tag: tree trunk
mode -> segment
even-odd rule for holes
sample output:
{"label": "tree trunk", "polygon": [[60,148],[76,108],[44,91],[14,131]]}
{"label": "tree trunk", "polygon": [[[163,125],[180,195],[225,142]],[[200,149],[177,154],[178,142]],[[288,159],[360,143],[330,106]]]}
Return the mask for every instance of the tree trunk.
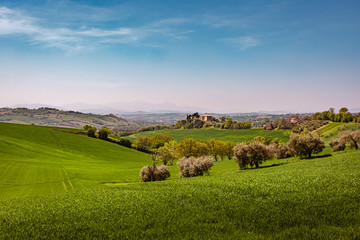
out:
{"label": "tree trunk", "polygon": [[357,148],[358,150],[358,146],[357,142],[353,139],[354,145],[356,150]]}

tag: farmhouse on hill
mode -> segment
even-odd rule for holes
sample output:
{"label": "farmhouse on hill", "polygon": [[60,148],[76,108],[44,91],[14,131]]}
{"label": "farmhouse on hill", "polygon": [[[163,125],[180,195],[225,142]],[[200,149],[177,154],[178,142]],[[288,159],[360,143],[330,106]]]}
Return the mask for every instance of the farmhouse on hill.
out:
{"label": "farmhouse on hill", "polygon": [[209,122],[214,121],[214,119],[212,115],[201,115],[200,118],[200,120],[207,122]]}
{"label": "farmhouse on hill", "polygon": [[298,123],[298,119],[294,117],[292,117],[291,119],[290,117],[290,122],[292,123],[296,123],[294,124]]}

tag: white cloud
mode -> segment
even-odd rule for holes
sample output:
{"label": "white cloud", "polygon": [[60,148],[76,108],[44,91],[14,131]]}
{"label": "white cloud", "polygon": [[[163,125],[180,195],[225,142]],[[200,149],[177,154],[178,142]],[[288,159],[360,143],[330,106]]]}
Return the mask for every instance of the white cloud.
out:
{"label": "white cloud", "polygon": [[234,46],[240,50],[243,50],[260,45],[261,44],[260,40],[259,40],[252,36],[241,36],[243,37],[230,38],[226,38],[219,40]]}
{"label": "white cloud", "polygon": [[40,25],[41,20],[30,17],[22,13],[23,12],[13,10],[6,7],[0,7],[0,35],[23,35],[27,37],[28,41],[33,44],[45,47],[55,47],[69,52],[73,52],[92,49],[100,44],[109,43],[133,43],[138,42],[148,37],[156,35],[160,35],[164,37],[178,38],[185,38],[185,35],[190,33],[190,31],[178,32],[173,28],[174,25],[178,25],[187,21],[179,18],[166,19],[155,22],[148,25],[135,28],[130,28],[122,27],[110,30],[98,28],[91,28],[83,27],[79,29],[61,28],[54,28],[44,27]]}

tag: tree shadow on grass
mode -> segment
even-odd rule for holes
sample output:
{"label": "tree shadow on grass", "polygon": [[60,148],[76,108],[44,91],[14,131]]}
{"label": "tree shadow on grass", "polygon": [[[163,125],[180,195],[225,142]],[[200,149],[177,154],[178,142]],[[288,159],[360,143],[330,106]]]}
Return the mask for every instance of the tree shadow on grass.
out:
{"label": "tree shadow on grass", "polygon": [[247,170],[254,170],[258,169],[267,168],[279,166],[287,164],[286,162],[282,162],[284,163],[271,164],[273,165],[260,166],[256,168],[257,167],[247,168],[245,169]]}
{"label": "tree shadow on grass", "polygon": [[325,155],[313,156],[309,159],[313,159],[322,158],[330,157],[333,155],[331,154],[323,154]]}

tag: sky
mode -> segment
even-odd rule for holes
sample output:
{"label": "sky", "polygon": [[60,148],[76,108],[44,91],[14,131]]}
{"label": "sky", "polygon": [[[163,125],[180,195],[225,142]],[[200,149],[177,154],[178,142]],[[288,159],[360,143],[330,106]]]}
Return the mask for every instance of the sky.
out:
{"label": "sky", "polygon": [[0,107],[38,103],[57,106],[74,103],[105,104],[120,102],[131,102],[170,103],[180,106],[190,106],[220,112],[242,112],[287,110],[295,112],[322,111],[332,107],[338,109],[343,106],[353,109],[360,107],[360,1],[317,0],[311,1],[238,0],[234,1],[193,0],[117,1],[64,1],[60,0],[6,1],[0,0]]}

